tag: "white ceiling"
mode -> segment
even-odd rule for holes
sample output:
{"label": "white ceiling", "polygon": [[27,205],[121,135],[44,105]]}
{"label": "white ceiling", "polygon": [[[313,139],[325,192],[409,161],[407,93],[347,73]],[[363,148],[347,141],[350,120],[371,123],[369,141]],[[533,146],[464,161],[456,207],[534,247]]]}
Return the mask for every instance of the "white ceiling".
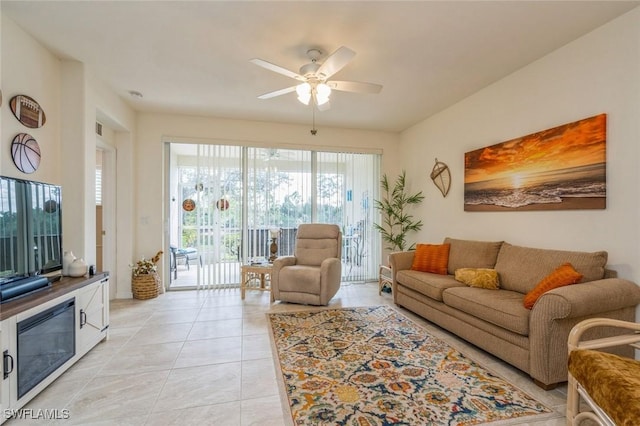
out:
{"label": "white ceiling", "polygon": [[[334,79],[373,82],[385,86],[380,94],[370,95],[336,92],[332,94],[330,110],[316,113],[316,125],[391,131],[401,131],[483,88],[633,8],[640,5],[639,1],[417,1],[410,2],[318,1],[208,1],[194,2],[172,1],[3,1],[0,5],[4,17],[9,17],[62,58],[71,58],[85,63],[91,72],[102,78],[136,110],[200,115],[291,123],[310,124],[312,111],[298,102],[294,93],[267,100],[258,100],[257,95],[296,84],[294,80],[251,64],[248,60],[257,57],[295,71],[308,61],[306,50],[318,47],[327,55],[344,44],[358,54]],[[133,99],[127,94],[131,89],[143,93],[143,99]]]}

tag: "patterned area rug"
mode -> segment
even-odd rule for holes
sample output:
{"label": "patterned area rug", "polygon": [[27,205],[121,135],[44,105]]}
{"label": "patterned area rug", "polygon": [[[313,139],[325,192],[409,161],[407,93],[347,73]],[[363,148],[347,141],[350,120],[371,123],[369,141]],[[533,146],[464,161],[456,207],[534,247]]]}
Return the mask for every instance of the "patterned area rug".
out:
{"label": "patterned area rug", "polygon": [[274,343],[294,425],[347,425],[362,426],[385,425],[474,425],[547,413],[552,413],[549,409],[522,391],[489,372],[442,341],[429,335],[424,329],[389,306],[368,307],[268,314]]}

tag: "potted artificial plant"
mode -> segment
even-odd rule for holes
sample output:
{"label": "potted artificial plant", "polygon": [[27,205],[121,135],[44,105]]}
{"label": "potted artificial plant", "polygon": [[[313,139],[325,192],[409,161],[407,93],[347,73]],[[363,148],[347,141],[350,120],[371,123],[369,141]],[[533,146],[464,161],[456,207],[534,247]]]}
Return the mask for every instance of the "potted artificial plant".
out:
{"label": "potted artificial plant", "polygon": [[[423,224],[421,220],[414,220],[413,216],[407,212],[409,207],[420,204],[424,198],[422,191],[412,194],[408,194],[406,186],[406,172],[403,170],[401,174],[397,176],[392,188],[386,174],[381,178],[382,198],[374,201],[375,208],[380,211],[382,222],[381,224],[374,223],[374,228],[379,231],[386,245],[385,248],[391,251],[398,251],[411,250],[415,248],[415,243],[408,246],[407,239],[408,233],[419,231]],[[386,284],[384,288],[389,288]]]}

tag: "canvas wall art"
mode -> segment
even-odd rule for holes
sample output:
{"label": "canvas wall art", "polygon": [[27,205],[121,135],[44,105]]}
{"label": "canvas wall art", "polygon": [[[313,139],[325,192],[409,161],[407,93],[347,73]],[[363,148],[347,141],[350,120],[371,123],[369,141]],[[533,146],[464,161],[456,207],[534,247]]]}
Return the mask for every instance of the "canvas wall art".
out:
{"label": "canvas wall art", "polygon": [[606,205],[606,113],[595,116],[473,151],[465,153],[464,211],[570,210],[579,209],[604,209]]}

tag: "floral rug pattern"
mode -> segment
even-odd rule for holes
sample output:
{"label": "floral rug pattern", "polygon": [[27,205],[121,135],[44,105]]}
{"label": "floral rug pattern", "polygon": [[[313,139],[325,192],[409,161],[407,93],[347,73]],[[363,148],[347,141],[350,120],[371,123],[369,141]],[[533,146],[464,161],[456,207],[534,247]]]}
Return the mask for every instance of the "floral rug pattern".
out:
{"label": "floral rug pattern", "polygon": [[293,419],[294,425],[351,425],[355,426],[392,425],[473,425],[552,412],[548,408],[525,393],[489,372],[441,340],[429,335],[426,330],[390,307],[377,306],[326,310],[269,314],[273,337]]}

